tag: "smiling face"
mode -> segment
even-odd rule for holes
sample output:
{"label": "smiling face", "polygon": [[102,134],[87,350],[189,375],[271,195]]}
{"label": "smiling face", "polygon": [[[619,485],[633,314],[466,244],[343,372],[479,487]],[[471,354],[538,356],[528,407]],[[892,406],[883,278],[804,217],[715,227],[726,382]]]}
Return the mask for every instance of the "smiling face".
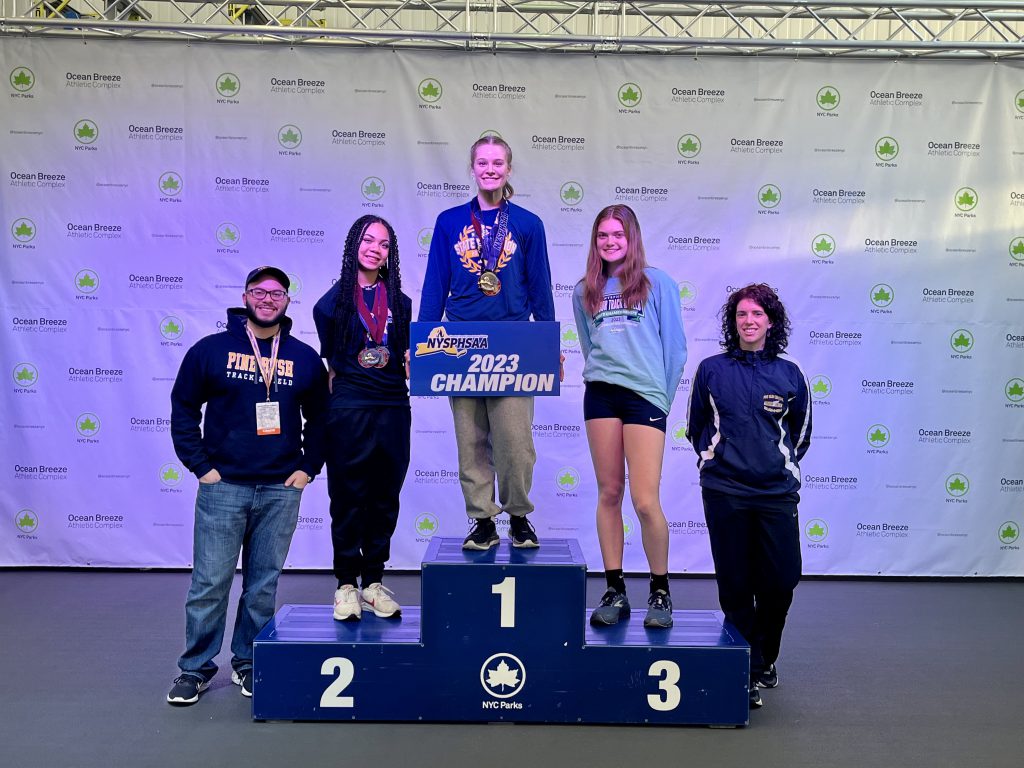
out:
{"label": "smiling face", "polygon": [[740,349],[747,351],[758,351],[764,349],[767,332],[772,325],[763,307],[753,300],[745,298],[739,301],[736,309],[735,320]]}
{"label": "smiling face", "polygon": [[[290,299],[284,286],[274,278],[266,277],[247,286],[243,299],[248,318],[256,325],[262,328],[269,328],[277,325],[285,314]],[[254,290],[266,294],[261,298],[256,298],[249,292]],[[274,291],[284,292],[280,299],[276,299],[271,295]]]}
{"label": "smiling face", "polygon": [[595,245],[598,253],[604,263],[604,272],[609,275],[614,275],[623,267],[629,245],[624,226],[619,220],[613,217],[608,217],[600,222],[595,233]]}
{"label": "smiling face", "polygon": [[386,227],[377,221],[368,226],[362,237],[358,250],[357,258],[360,271],[370,278],[370,282],[374,281],[379,269],[386,266],[390,249],[390,236]]}
{"label": "smiling face", "polygon": [[499,196],[503,190],[511,170],[511,164],[504,146],[493,144],[482,144],[476,148],[473,158],[472,173],[480,192],[487,194]]}

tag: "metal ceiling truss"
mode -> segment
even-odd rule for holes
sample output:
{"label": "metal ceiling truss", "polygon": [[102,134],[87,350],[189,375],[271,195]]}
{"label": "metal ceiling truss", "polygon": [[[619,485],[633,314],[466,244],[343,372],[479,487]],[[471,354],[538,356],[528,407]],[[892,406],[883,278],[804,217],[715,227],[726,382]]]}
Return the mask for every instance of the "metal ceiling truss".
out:
{"label": "metal ceiling truss", "polygon": [[180,0],[1,0],[0,36],[68,36],[112,39],[129,38],[275,43],[294,45],[327,44],[371,47],[490,51],[555,51],[559,52],[760,55],[1009,58],[1024,57],[1024,1],[962,2],[935,0],[925,5],[912,2],[860,2],[824,3],[794,0],[765,4],[731,1],[703,4],[675,0],[619,2],[584,0],[275,0],[184,2]]}

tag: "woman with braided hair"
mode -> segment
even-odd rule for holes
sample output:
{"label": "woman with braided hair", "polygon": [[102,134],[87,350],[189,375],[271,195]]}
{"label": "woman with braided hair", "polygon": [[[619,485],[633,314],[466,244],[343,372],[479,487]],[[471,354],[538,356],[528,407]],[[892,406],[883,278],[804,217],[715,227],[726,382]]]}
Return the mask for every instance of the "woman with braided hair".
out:
{"label": "woman with braided hair", "polygon": [[409,466],[411,417],[407,383],[411,299],[402,292],[398,248],[394,230],[385,219],[367,214],[354,222],[345,241],[340,278],[318,301],[313,312],[322,354],[329,364],[331,397],[327,426],[326,461],[335,575],[338,582],[334,598],[334,619],[358,621],[364,608],[381,617],[398,617],[402,608],[381,583],[399,513],[399,496]]}

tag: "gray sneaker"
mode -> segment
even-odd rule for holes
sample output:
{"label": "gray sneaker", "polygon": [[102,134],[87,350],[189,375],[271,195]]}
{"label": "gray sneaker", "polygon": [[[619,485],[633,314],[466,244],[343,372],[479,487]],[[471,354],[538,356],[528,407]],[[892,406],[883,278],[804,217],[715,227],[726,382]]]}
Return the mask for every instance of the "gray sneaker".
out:
{"label": "gray sneaker", "polygon": [[590,622],[592,626],[609,626],[617,624],[620,620],[630,618],[630,605],[626,594],[618,592],[613,588],[609,588],[602,597],[598,607],[591,613]]}
{"label": "gray sneaker", "polygon": [[644,622],[644,626],[648,628],[669,628],[673,626],[672,607],[672,603],[670,595],[664,591],[659,589],[651,593],[648,603],[649,607]]}

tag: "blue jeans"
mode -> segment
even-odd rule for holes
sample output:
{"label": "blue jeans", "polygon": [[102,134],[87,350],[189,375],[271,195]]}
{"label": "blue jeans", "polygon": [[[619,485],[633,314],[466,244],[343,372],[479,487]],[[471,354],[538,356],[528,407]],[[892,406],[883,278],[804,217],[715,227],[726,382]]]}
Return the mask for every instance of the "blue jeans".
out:
{"label": "blue jeans", "polygon": [[210,679],[218,669],[213,660],[221,649],[225,628],[229,594],[240,551],[242,555],[242,593],[239,601],[231,644],[233,669],[240,672],[252,668],[252,645],[256,635],[274,615],[277,584],[296,527],[301,491],[281,484],[248,486],[221,481],[213,484],[200,484],[195,507],[193,570],[191,585],[186,602],[186,650],[177,663],[181,671]]}

